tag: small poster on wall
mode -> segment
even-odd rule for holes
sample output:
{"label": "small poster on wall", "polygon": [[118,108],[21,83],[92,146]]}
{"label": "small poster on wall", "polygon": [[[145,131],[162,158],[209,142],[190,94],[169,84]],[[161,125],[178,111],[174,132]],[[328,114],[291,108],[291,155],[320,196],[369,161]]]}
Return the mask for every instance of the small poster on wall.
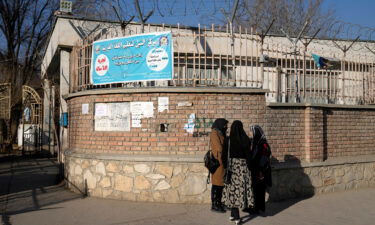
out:
{"label": "small poster on wall", "polygon": [[144,118],[149,118],[154,116],[154,114],[153,110],[154,110],[153,106],[153,102],[131,102],[130,108],[131,108],[132,123],[132,127],[141,127],[141,119]]}
{"label": "small poster on wall", "polygon": [[162,112],[166,110],[168,111],[169,109],[169,97],[159,97],[158,100],[158,112]]}
{"label": "small poster on wall", "polygon": [[121,102],[119,103],[95,103],[95,131],[130,131],[130,102]]}
{"label": "small poster on wall", "polygon": [[87,103],[83,104],[82,105],[82,114],[88,114],[89,112],[89,104]]}

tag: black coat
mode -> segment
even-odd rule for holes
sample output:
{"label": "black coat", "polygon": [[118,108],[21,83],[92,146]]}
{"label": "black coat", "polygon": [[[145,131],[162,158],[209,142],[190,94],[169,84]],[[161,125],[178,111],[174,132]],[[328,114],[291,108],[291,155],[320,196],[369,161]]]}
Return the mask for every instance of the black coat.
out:
{"label": "black coat", "polygon": [[[235,142],[230,142],[230,137],[226,138],[222,155],[222,161],[225,169],[226,167],[227,169],[228,161],[228,148],[230,145],[230,153],[229,157],[231,158],[235,158],[246,159],[247,163],[251,162],[250,161],[251,153],[251,147],[250,142],[243,144],[239,144]],[[250,166],[248,163],[248,167],[250,168]]]}
{"label": "black coat", "polygon": [[272,175],[270,158],[271,156],[271,151],[270,147],[266,141],[262,141],[252,147],[252,154],[249,165],[250,165],[250,170],[252,174],[253,181],[256,183],[262,182],[264,181],[267,186],[271,187],[272,185]]}

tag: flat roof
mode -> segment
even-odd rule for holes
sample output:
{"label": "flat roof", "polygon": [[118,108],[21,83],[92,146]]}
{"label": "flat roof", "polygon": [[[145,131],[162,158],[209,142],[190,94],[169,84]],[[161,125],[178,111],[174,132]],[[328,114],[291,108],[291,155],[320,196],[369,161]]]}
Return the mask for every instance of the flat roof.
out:
{"label": "flat roof", "polygon": [[[119,24],[120,26],[121,22],[120,21],[116,21],[103,19],[98,19],[81,17],[67,14],[56,14],[56,17],[59,18],[69,19],[87,21],[98,22],[103,23],[110,23]],[[145,25],[157,26],[161,26],[163,25],[169,27],[176,28],[181,27],[179,28],[184,28],[192,30],[196,30],[200,29],[202,30],[204,29],[193,26],[189,26],[172,24],[160,24],[146,23]],[[346,41],[350,42],[355,40],[356,39],[352,39],[334,38],[336,39],[328,38],[320,38],[318,37],[313,39],[318,40],[331,40],[342,41]],[[286,38],[285,36],[281,35],[270,34],[265,36],[270,37],[277,37]],[[375,43],[375,40],[368,40],[358,39],[359,42],[362,42]],[[141,25],[141,23],[133,22],[128,23],[130,24],[137,25]],[[217,32],[224,32],[222,31],[214,31]],[[305,36],[308,37],[310,36]]]}

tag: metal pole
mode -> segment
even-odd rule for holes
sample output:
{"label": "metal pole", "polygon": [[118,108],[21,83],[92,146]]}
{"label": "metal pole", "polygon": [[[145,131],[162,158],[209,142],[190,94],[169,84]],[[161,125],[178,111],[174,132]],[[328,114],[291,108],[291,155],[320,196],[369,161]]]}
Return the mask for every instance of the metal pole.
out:
{"label": "metal pole", "polygon": [[[232,67],[234,76],[234,80],[236,80],[237,76],[236,71],[235,62],[234,45],[234,36],[233,23],[231,20],[230,24],[231,40],[231,47],[232,63]],[[229,79],[229,67],[228,69],[228,81]]]}
{"label": "metal pole", "polygon": [[[262,33],[260,35],[261,41],[260,52],[260,56],[264,55],[263,54],[263,49],[264,51],[263,47],[264,41],[265,38],[272,26],[275,21],[275,19],[273,19],[265,32],[263,34],[263,30]],[[261,88],[265,87],[264,86],[264,62],[261,62],[260,65],[261,69],[260,74],[261,72]]]}
{"label": "metal pole", "polygon": [[134,2],[138,15],[139,19],[141,23],[141,33],[144,33],[144,22],[142,13],[140,9],[139,2],[138,0],[134,0]]}
{"label": "metal pole", "polygon": [[[343,51],[342,66],[341,65],[342,69],[342,94],[343,104],[345,104],[345,78],[346,80],[345,75],[345,67],[346,61],[345,63],[346,59],[345,61],[346,55],[346,51]],[[345,47],[346,49],[346,46]]]}
{"label": "metal pole", "polygon": [[24,155],[25,143],[24,144],[25,140],[24,138],[25,130],[24,123],[24,119],[23,110],[22,112],[22,121],[21,119],[22,123],[22,155]]}
{"label": "metal pole", "polygon": [[48,150],[50,154],[51,152],[51,124],[52,118],[50,117],[52,117],[51,113],[52,109],[52,104],[51,100],[52,94],[52,88],[50,82],[51,81],[48,81],[49,91],[49,120],[48,137]]}

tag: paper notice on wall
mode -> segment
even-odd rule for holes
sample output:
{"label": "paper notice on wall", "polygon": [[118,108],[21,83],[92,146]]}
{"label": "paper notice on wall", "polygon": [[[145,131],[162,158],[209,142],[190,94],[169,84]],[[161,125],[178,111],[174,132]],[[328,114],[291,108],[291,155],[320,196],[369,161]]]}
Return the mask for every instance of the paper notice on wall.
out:
{"label": "paper notice on wall", "polygon": [[184,129],[189,133],[192,134],[194,132],[195,124],[195,114],[193,113],[191,114],[190,114],[188,119],[188,123],[184,125]]}
{"label": "paper notice on wall", "polygon": [[168,112],[169,108],[169,97],[159,97],[158,100],[158,112],[164,112],[162,111],[167,110]]}
{"label": "paper notice on wall", "polygon": [[132,127],[139,128],[141,127],[141,119],[135,118],[132,117]]}
{"label": "paper notice on wall", "polygon": [[95,116],[100,117],[108,116],[107,115],[108,108],[107,103],[96,103],[95,106]]}
{"label": "paper notice on wall", "polygon": [[142,105],[143,114],[143,118],[150,118],[154,116],[154,113],[153,102],[144,102]]}
{"label": "paper notice on wall", "polygon": [[149,118],[154,116],[154,114],[153,110],[154,110],[153,106],[153,102],[131,102],[130,105],[130,109],[132,117],[132,127],[141,127],[141,119],[144,118]]}
{"label": "paper notice on wall", "polygon": [[130,131],[130,106],[129,102],[121,102],[117,103],[95,103],[95,131]]}
{"label": "paper notice on wall", "polygon": [[89,112],[89,104],[87,103],[83,104],[82,105],[82,114],[88,114]]}
{"label": "paper notice on wall", "polygon": [[188,106],[188,107],[192,106],[192,103],[190,102],[178,102],[177,106],[180,107]]}

